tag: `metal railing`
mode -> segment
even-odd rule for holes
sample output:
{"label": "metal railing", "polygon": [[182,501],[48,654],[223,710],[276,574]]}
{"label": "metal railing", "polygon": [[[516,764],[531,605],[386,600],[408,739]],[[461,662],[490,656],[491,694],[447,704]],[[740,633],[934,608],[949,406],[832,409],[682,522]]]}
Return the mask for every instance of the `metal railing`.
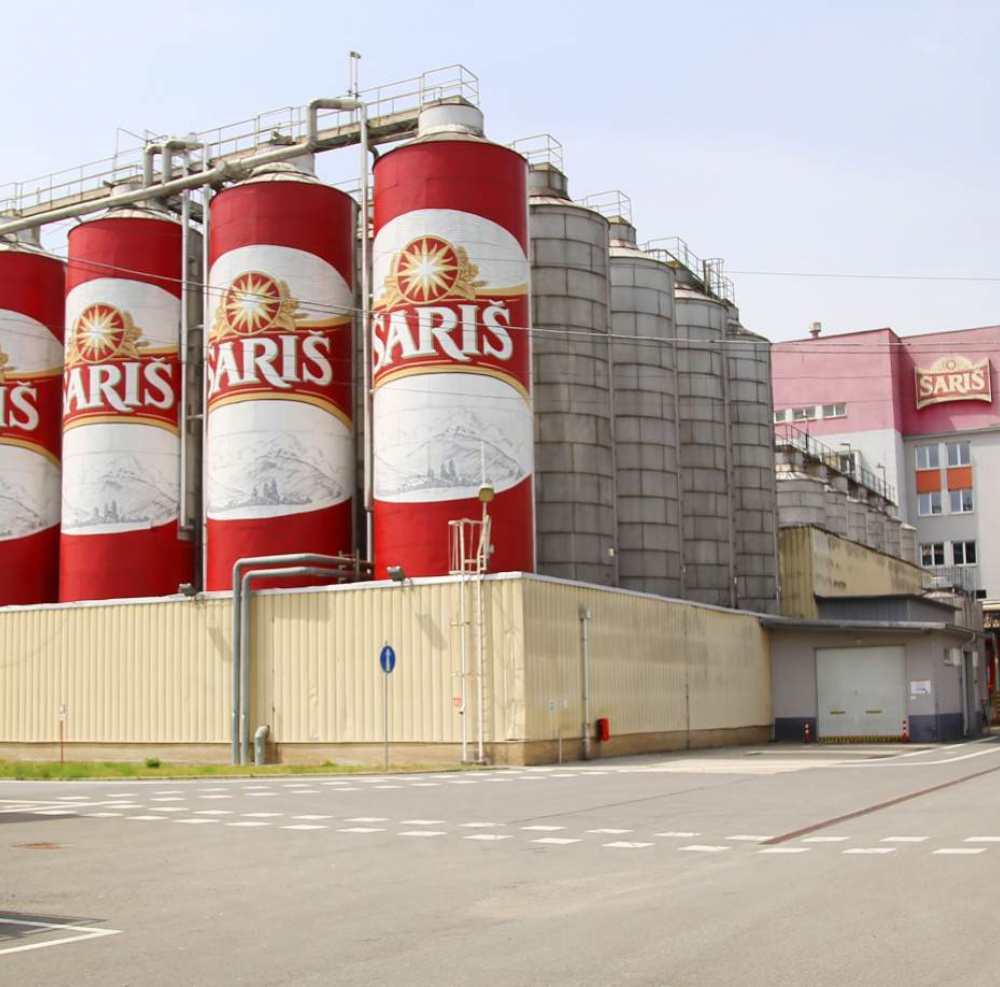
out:
{"label": "metal railing", "polygon": [[924,566],[925,571],[931,574],[936,585],[929,588],[955,587],[971,595],[981,588],[979,565],[968,565],[966,566]]}
{"label": "metal railing", "polygon": [[698,285],[704,288],[706,294],[735,304],[735,284],[723,274],[723,261],[719,258],[704,260],[695,255],[686,242],[677,236],[653,239],[644,243],[641,249],[655,258],[673,267],[679,267],[687,271]]}
{"label": "metal railing", "polygon": [[796,450],[812,461],[821,463],[833,471],[850,479],[859,485],[873,492],[893,505],[897,504],[895,488],[881,477],[858,465],[853,457],[844,455],[790,422],[775,423],[775,450],[792,449]]}
{"label": "metal railing", "polygon": [[560,171],[564,172],[563,157],[563,145],[551,135],[547,133],[542,133],[518,139],[506,145],[511,149],[522,155],[530,165],[550,164]]}
{"label": "metal railing", "polygon": [[630,197],[620,190],[615,189],[589,195],[579,200],[575,200],[576,204],[584,206],[608,218],[620,217],[632,224],[632,202]]}
{"label": "metal railing", "polygon": [[[114,187],[142,177],[144,144],[117,151],[114,155],[27,180],[0,185],[0,213],[28,216],[53,208],[103,197]],[[456,64],[430,70],[406,79],[362,90],[358,97],[366,103],[372,142],[405,137],[415,126],[416,116],[422,106],[442,99],[460,97],[475,105],[479,104],[479,82],[477,77],[462,65]],[[294,144],[305,140],[308,116],[308,105],[275,108],[250,118],[189,135],[190,139],[205,145],[209,162],[248,156],[261,148]],[[320,110],[318,117],[320,134],[350,129],[354,119],[352,111]],[[148,142],[161,142],[167,136],[148,134]]]}

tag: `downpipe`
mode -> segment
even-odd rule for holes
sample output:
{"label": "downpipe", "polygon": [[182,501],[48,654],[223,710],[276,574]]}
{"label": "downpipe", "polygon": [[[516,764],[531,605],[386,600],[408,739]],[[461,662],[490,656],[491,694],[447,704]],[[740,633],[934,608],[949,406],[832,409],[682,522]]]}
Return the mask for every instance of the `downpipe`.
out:
{"label": "downpipe", "polygon": [[583,760],[588,761],[592,759],[592,735],[590,681],[590,644],[589,625],[593,613],[585,606],[581,605],[579,609],[579,616],[581,628],[581,647],[583,663],[583,708],[584,714],[582,756]]}

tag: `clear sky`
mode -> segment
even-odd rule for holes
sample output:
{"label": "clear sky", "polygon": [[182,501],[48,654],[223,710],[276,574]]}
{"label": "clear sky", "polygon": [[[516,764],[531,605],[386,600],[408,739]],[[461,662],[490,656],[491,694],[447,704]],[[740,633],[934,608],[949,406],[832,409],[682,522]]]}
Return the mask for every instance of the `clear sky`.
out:
{"label": "clear sky", "polygon": [[[702,257],[725,257],[727,271],[804,272],[1000,278],[997,102],[1000,91],[1000,5],[995,2],[767,2],[528,2],[508,0],[450,2],[205,0],[152,4],[38,1],[3,5],[3,139],[0,143],[0,183],[18,181],[112,154],[118,128],[185,134],[348,89],[348,51],[360,50],[362,89],[459,61],[479,77],[488,135],[501,142],[546,131],[562,142],[573,197],[618,187],[631,197],[640,240],[679,234]],[[800,337],[814,319],[830,331],[890,326],[903,333],[1000,323],[1000,282],[813,279],[733,273],[744,324],[777,339]],[[324,167],[350,171],[346,151]]]}

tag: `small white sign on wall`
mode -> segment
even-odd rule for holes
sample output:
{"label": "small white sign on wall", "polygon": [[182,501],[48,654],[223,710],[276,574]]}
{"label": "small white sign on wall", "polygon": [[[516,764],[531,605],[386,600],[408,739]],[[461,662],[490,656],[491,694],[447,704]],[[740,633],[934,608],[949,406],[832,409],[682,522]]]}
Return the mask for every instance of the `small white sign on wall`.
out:
{"label": "small white sign on wall", "polygon": [[932,684],[931,680],[911,680],[910,685],[910,695],[912,699],[920,696],[930,696],[932,693]]}

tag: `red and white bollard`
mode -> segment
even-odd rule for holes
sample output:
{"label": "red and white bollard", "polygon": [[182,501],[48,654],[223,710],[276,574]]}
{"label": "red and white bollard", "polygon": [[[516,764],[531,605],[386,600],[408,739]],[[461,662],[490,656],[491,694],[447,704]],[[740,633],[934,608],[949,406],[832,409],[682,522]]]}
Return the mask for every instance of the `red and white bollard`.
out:
{"label": "red and white bollard", "polygon": [[804,742],[807,744],[811,742],[810,727],[809,723],[806,721],[804,729]]}
{"label": "red and white bollard", "polygon": [[902,742],[909,742],[910,738],[909,733],[908,718],[904,716],[902,724]]}

